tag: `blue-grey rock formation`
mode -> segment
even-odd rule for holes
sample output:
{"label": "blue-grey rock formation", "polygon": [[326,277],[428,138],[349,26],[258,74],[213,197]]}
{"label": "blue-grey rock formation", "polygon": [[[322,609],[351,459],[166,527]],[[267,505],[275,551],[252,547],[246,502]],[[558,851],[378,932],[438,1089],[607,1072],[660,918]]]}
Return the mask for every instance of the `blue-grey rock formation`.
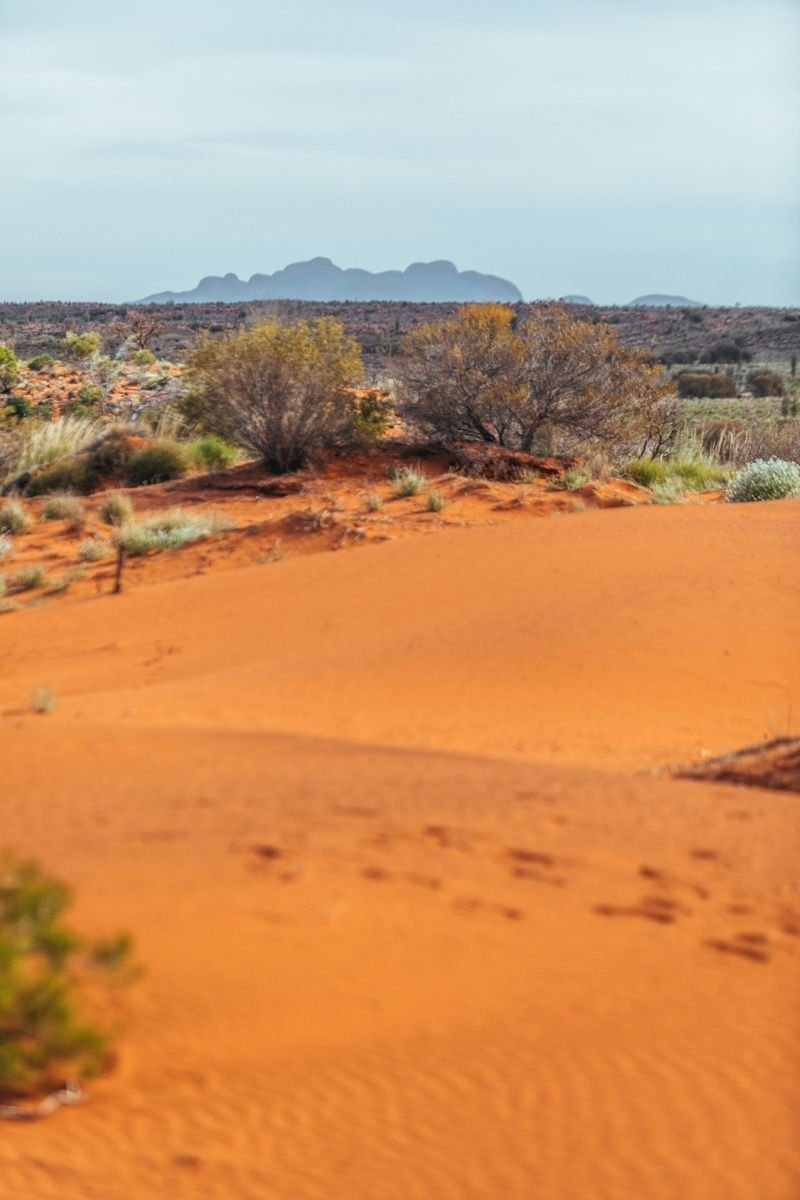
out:
{"label": "blue-grey rock formation", "polygon": [[702,307],[702,303],[685,297],[665,294],[648,294],[635,298],[625,307]]}
{"label": "blue-grey rock formation", "polygon": [[473,271],[460,271],[448,260],[412,264],[403,271],[396,270],[374,273],[359,269],[341,269],[328,258],[318,257],[305,262],[295,263],[271,274],[254,274],[247,282],[230,273],[223,277],[211,276],[202,279],[196,288],[185,292],[162,292],[148,296],[139,303],[239,301],[273,299],[292,299],[316,301],[370,301],[386,300],[424,302],[449,302],[494,301],[516,303],[523,299],[515,285],[502,278]]}

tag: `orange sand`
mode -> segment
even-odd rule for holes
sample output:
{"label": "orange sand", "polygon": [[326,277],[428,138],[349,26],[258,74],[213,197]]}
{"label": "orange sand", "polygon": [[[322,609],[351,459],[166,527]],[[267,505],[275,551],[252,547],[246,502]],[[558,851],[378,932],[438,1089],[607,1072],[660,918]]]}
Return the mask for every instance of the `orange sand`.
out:
{"label": "orange sand", "polygon": [[[797,795],[654,777],[652,769],[796,731],[800,702],[798,503],[639,509],[448,529],[359,549],[214,570],[225,544],[206,545],[203,575],[143,579],[120,597],[82,595],[0,619],[1,840],[70,878],[79,894],[74,919],[89,931],[133,930],[147,976],[117,1003],[126,1027],[116,1072],[92,1086],[92,1103],[36,1125],[0,1127],[0,1196],[69,1200],[319,1200],[795,1200],[800,1193],[800,901],[796,871]],[[37,685],[52,687],[59,705],[49,717],[31,715],[28,696]]]}

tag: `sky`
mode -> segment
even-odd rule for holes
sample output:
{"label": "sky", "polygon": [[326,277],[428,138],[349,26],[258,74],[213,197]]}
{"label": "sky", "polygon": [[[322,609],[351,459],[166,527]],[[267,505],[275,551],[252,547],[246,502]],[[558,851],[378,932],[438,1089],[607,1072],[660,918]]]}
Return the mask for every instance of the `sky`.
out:
{"label": "sky", "polygon": [[623,303],[646,292],[676,293],[710,304],[800,305],[800,3],[796,0],[559,0],[406,0],[385,5],[376,0],[142,0],[132,6],[94,0],[0,0],[0,229],[0,300],[71,299],[130,301],[156,291],[191,289],[202,276],[233,271],[243,278],[322,254],[344,267],[386,270],[436,258],[507,277],[530,299],[581,293],[600,303]]}

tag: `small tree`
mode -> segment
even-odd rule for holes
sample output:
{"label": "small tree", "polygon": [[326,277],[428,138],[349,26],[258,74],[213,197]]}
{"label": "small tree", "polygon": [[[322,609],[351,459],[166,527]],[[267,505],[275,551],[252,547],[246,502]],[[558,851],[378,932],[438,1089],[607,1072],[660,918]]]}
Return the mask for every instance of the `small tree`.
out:
{"label": "small tree", "polygon": [[672,391],[659,366],[641,352],[620,346],[616,333],[606,325],[577,321],[560,311],[539,313],[515,325],[513,312],[497,304],[461,307],[454,319],[417,328],[407,338],[401,384],[406,413],[417,426],[443,440],[487,441],[515,450],[530,451],[556,431],[574,439],[608,441],[642,438],[646,446],[670,436],[662,426],[672,424],[672,412],[661,411]]}
{"label": "small tree", "polygon": [[352,437],[355,400],[351,390],[361,381],[363,371],[359,345],[346,335],[341,324],[331,318],[290,324],[272,320],[250,329],[203,340],[187,361],[191,390],[182,407],[186,416],[206,429],[256,452],[271,470],[281,473],[302,468],[319,450],[347,443]]}
{"label": "small tree", "polygon": [[81,334],[70,331],[66,335],[62,343],[63,352],[66,359],[76,362],[84,362],[98,353],[101,343],[100,336],[96,333],[91,331]]}
{"label": "small tree", "polygon": [[4,345],[0,345],[0,394],[7,394],[11,392],[17,381],[18,375],[18,365],[16,357],[12,350]]}

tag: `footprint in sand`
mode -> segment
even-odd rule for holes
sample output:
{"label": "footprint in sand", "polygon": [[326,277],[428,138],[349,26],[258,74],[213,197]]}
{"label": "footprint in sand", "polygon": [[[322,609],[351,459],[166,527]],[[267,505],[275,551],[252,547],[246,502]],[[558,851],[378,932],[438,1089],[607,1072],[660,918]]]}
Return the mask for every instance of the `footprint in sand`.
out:
{"label": "footprint in sand", "polygon": [[638,904],[628,905],[598,904],[593,907],[592,911],[597,915],[612,917],[631,917],[644,919],[659,924],[673,924],[679,915],[687,915],[691,912],[683,906],[665,897],[655,896],[644,896]]}
{"label": "footprint in sand", "polygon": [[709,939],[704,942],[705,946],[723,954],[737,956],[754,962],[765,963],[770,961],[770,957],[765,948],[769,943],[769,936],[759,933],[743,933],[734,936],[732,940],[716,939]]}

